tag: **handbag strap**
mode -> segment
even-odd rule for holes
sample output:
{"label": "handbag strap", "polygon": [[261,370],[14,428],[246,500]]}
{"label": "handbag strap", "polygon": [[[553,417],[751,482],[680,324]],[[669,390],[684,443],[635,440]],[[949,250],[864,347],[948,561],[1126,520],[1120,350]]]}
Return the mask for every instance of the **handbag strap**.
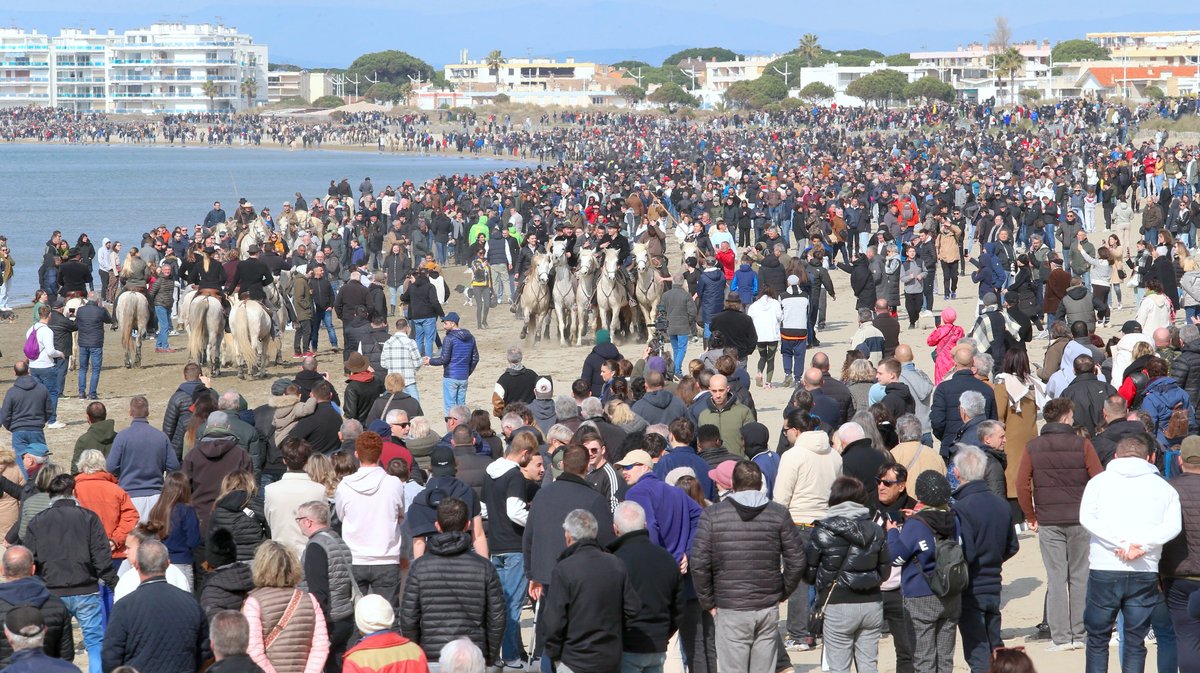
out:
{"label": "handbag strap", "polygon": [[275,641],[286,627],[295,613],[304,594],[299,589],[295,589],[293,594],[284,612],[275,626],[264,640],[264,651],[270,648]]}
{"label": "handbag strap", "polygon": [[924,447],[923,444],[918,446],[917,450],[912,457],[908,462],[905,467],[906,472],[910,470],[912,466],[920,456],[922,451]]}

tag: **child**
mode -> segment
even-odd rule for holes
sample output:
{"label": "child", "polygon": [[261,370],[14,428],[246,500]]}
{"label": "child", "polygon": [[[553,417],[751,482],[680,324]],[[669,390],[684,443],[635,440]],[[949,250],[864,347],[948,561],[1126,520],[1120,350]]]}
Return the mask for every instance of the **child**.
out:
{"label": "child", "polygon": [[954,367],[952,349],[964,335],[964,330],[955,324],[957,317],[956,311],[952,308],[947,307],[941,311],[941,325],[935,328],[927,339],[927,345],[934,346],[935,372],[934,383],[940,383],[943,379]]}

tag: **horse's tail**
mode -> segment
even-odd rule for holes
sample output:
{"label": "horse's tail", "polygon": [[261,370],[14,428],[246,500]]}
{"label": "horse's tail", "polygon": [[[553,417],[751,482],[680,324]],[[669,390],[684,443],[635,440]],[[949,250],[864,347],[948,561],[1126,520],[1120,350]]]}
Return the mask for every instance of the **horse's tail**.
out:
{"label": "horse's tail", "polygon": [[206,314],[208,304],[207,300],[192,301],[189,312],[189,354],[189,362],[202,362],[208,339]]}
{"label": "horse's tail", "polygon": [[136,306],[131,306],[127,298],[130,293],[126,291],[118,300],[118,305],[115,307],[117,312],[120,328],[122,345],[127,353],[133,348],[133,339],[132,334],[137,325],[137,311]]}

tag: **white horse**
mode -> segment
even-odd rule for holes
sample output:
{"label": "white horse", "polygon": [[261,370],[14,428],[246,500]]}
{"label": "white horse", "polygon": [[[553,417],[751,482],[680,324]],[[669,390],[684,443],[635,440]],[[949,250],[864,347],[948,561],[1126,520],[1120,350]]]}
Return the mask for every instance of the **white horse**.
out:
{"label": "white horse", "polygon": [[638,305],[646,332],[646,337],[649,338],[658,304],[664,291],[663,282],[657,270],[651,263],[650,255],[645,245],[638,243],[633,246],[632,252],[636,266],[636,275],[634,287],[635,299]]}
{"label": "white horse", "polygon": [[591,314],[592,304],[595,299],[596,291],[598,265],[594,250],[584,249],[579,252],[579,260],[575,275],[576,292],[574,325],[575,331],[575,346],[582,346],[582,336],[584,332],[593,322]]}
{"label": "white horse", "polygon": [[[65,301],[63,315],[74,322],[77,310],[87,302],[86,297],[73,297]],[[78,332],[73,330],[72,334],[72,351],[70,355],[70,371],[78,370],[79,360]]]}
{"label": "white horse", "polygon": [[270,233],[267,227],[261,218],[256,218],[248,224],[248,228],[238,241],[239,258],[244,259],[248,257],[248,250],[251,245],[260,245],[268,239]]}
{"label": "white horse", "polygon": [[[118,298],[115,308],[116,317],[123,347],[125,352],[125,368],[141,367],[141,347],[142,340],[146,335],[150,312],[149,304],[146,298],[140,291],[126,291]],[[139,337],[135,338],[133,333],[137,329]]]}
{"label": "white horse", "polygon": [[521,330],[521,339],[528,339],[531,335],[535,341],[541,338],[541,331],[540,327],[549,316],[550,305],[549,276],[551,268],[551,260],[547,254],[539,254],[534,257],[529,274],[527,274],[520,298],[520,305],[525,317],[525,324]]}
{"label": "white horse", "polygon": [[[238,357],[239,378],[260,378],[266,376],[267,353],[272,344],[270,317],[262,304],[256,301],[235,301],[230,313],[230,325]],[[276,342],[276,362],[279,355]]]}
{"label": "white horse", "polygon": [[201,365],[208,364],[211,376],[216,377],[220,375],[222,362],[221,358],[222,342],[224,338],[224,314],[221,300],[216,297],[207,295],[193,297],[190,304],[181,307],[181,315],[188,315],[189,346],[188,357],[189,362],[195,362]]}
{"label": "white horse", "polygon": [[560,346],[568,346],[572,336],[571,329],[578,330],[578,322],[572,319],[569,326],[568,321],[574,315],[577,301],[576,292],[576,280],[571,272],[565,255],[557,250],[553,257],[554,261],[555,277],[552,293],[552,304],[560,335]]}
{"label": "white horse", "polygon": [[620,266],[619,251],[615,249],[605,249],[603,257],[603,265],[602,272],[598,278],[595,293],[600,323],[602,328],[608,329],[610,334],[615,334],[616,329],[620,324],[620,314],[622,309],[627,303],[627,292],[625,286],[617,277]]}

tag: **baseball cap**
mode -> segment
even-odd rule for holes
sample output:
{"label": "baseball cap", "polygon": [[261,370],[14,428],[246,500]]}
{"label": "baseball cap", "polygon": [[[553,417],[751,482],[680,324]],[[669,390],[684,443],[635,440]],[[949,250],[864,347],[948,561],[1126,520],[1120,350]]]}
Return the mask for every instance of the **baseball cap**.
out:
{"label": "baseball cap", "polygon": [[456,459],[452,448],[445,446],[439,446],[434,448],[430,455],[431,467],[431,472],[433,476],[454,476],[456,473]]}
{"label": "baseball cap", "polygon": [[1181,445],[1180,454],[1182,462],[1191,465],[1200,465],[1200,436],[1191,435],[1185,438]]}
{"label": "baseball cap", "polygon": [[38,457],[44,458],[48,456],[50,452],[48,446],[44,443],[32,443],[27,445],[26,446],[24,452]]}
{"label": "baseball cap", "polygon": [[21,605],[10,610],[5,617],[5,628],[11,633],[28,637],[35,636],[43,631],[46,625],[39,609],[29,605]]}
{"label": "baseball cap", "polygon": [[1142,331],[1142,326],[1137,320],[1130,320],[1123,323],[1121,330],[1122,334],[1140,334]]}
{"label": "baseball cap", "polygon": [[442,320],[444,322],[452,322],[456,324],[460,323],[460,318],[458,313],[452,311],[444,316]]}
{"label": "baseball cap", "polygon": [[642,465],[648,467],[653,467],[653,459],[647,451],[639,449],[628,452],[623,459],[615,463],[620,468],[631,467],[635,465]]}

